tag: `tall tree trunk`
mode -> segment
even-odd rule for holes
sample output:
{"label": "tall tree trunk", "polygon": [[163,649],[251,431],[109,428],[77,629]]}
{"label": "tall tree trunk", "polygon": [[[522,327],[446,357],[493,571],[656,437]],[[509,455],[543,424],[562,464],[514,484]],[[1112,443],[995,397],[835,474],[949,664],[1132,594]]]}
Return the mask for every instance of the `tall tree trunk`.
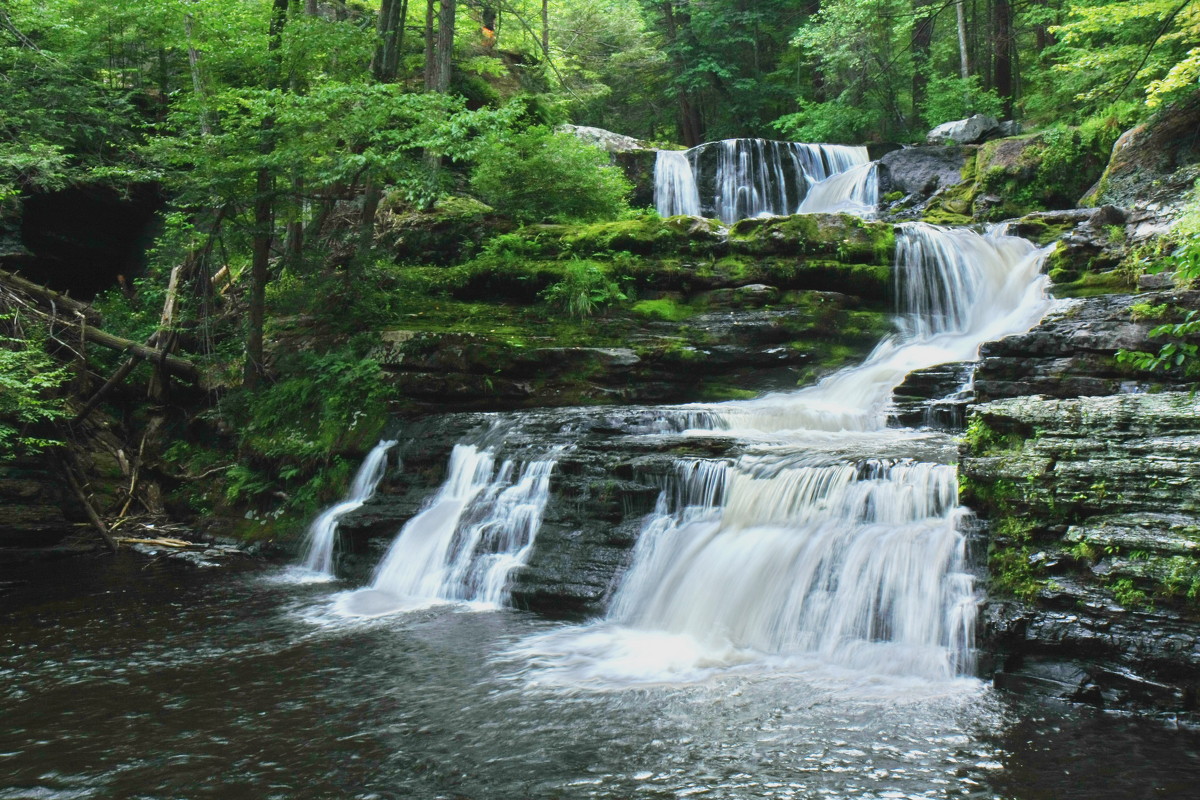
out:
{"label": "tall tree trunk", "polygon": [[455,0],[440,0],[440,8],[438,18],[438,24],[436,52],[437,69],[434,90],[442,94],[449,90],[451,80],[456,8]]}
{"label": "tall tree trunk", "polygon": [[[256,174],[256,189],[254,207],[254,222],[248,315],[247,352],[243,383],[250,388],[255,388],[264,374],[264,358],[263,335],[265,312],[265,289],[269,276],[269,260],[273,229],[273,178],[267,167],[260,167]],[[282,43],[282,35],[287,16],[288,0],[273,0],[271,20],[269,27],[267,88],[277,88],[279,84],[279,53]],[[262,124],[263,134],[262,153],[269,154],[273,149],[274,118],[268,114]]]}
{"label": "tall tree trunk", "polygon": [[970,75],[970,67],[968,51],[968,46],[966,22],[964,6],[964,0],[956,0],[956,11],[957,29],[960,57],[960,68],[961,76],[964,81],[968,79]]}
{"label": "tall tree trunk", "polygon": [[[699,109],[689,91],[681,87],[678,91],[678,125],[683,143],[690,148],[704,142],[704,128]],[[690,24],[690,18],[684,13],[676,13],[674,3],[678,0],[665,0],[660,4],[666,31],[666,42],[678,69],[682,70],[685,65],[675,46],[680,38],[681,30]]]}
{"label": "tall tree trunk", "polygon": [[[813,98],[818,103],[825,102],[826,98],[826,80],[825,75],[818,65],[813,64],[810,80]],[[821,4],[820,0],[808,0],[805,6],[805,14],[809,17],[814,16],[820,12],[821,8]]]}
{"label": "tall tree trunk", "polygon": [[199,116],[200,128],[202,135],[208,135],[213,131],[207,106],[206,94],[201,73],[199,53],[194,44],[193,35],[193,14],[187,13],[184,17],[184,27],[187,43],[189,70],[194,92],[197,97],[200,109]]}
{"label": "tall tree trunk", "polygon": [[542,26],[541,33],[541,44],[544,58],[550,59],[549,43],[550,41],[548,0],[542,0],[541,13],[541,22]]}
{"label": "tall tree trunk", "polygon": [[1014,113],[1013,53],[1012,14],[1009,0],[992,0],[994,53],[993,68],[993,87],[1003,102],[1003,111],[1006,118],[1012,118]]}
{"label": "tall tree trunk", "polygon": [[913,0],[914,23],[911,36],[911,49],[913,61],[911,128],[919,127],[921,114],[927,98],[929,60],[936,16],[936,11],[933,7],[934,0]]}
{"label": "tall tree trunk", "polygon": [[438,0],[426,0],[426,8],[424,34],[424,86],[427,91],[433,91],[435,84],[435,40],[434,27],[435,11]]}

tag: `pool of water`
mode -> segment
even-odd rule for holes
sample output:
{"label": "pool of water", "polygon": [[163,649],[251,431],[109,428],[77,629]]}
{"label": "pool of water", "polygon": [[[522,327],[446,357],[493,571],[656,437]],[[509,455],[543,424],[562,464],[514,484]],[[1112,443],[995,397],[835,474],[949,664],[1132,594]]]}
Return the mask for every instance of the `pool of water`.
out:
{"label": "pool of water", "polygon": [[1090,800],[1195,796],[1200,780],[1200,735],[1191,730],[999,696],[976,680],[918,681],[826,668],[818,664],[749,661],[742,667],[705,673],[689,684],[590,682],[542,651],[572,626],[513,611],[484,611],[446,605],[370,619],[350,619],[336,614],[336,598],[348,584],[288,582],[282,569],[257,565],[214,571],[124,556],[56,563],[0,576],[23,582],[0,597],[0,798],[398,798],[496,800],[535,798],[988,798]]}

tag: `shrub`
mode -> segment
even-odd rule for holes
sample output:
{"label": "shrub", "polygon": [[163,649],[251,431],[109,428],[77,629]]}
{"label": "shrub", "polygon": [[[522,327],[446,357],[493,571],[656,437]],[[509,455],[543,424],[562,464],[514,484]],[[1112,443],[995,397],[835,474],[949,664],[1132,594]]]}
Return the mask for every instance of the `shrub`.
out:
{"label": "shrub", "polygon": [[485,202],[521,223],[584,221],[617,217],[628,208],[627,197],[632,190],[631,185],[618,168],[611,165],[607,154],[569,134],[557,133],[543,127],[535,127],[519,133],[495,134],[481,149],[471,179],[472,187]]}

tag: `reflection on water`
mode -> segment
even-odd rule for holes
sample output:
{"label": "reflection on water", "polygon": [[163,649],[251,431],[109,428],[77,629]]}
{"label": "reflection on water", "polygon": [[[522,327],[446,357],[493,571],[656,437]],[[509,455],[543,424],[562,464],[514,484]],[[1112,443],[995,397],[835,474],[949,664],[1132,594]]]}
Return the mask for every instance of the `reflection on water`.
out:
{"label": "reflection on water", "polygon": [[975,681],[904,683],[847,672],[840,675],[795,664],[727,670],[686,685],[652,685],[597,691],[580,682],[548,681],[535,644],[569,627],[508,610],[471,613],[449,605],[372,619],[347,620],[333,609],[339,585],[288,583],[258,569],[217,575],[122,558],[58,564],[9,576],[31,582],[0,598],[5,617],[0,640],[0,798],[471,798],[475,800],[539,798],[1012,798],[1016,800],[1187,797],[1200,777],[1200,735],[1147,723],[1018,703],[996,696]]}

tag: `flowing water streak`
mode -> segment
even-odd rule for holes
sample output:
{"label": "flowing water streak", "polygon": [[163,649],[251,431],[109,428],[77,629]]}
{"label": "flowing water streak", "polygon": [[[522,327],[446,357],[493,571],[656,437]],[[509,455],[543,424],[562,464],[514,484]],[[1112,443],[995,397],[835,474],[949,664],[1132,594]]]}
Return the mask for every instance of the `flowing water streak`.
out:
{"label": "flowing water streak", "polygon": [[686,409],[687,418],[734,430],[752,445],[735,461],[682,460],[676,480],[661,494],[656,511],[646,518],[632,561],[603,626],[548,635],[527,647],[539,651],[545,679],[609,683],[679,680],[764,657],[806,657],[863,670],[944,680],[969,671],[976,601],[958,523],[967,512],[957,505],[956,469],[951,465],[871,454],[917,447],[917,432],[885,427],[891,391],[914,369],[976,358],[980,343],[1031,328],[1048,308],[1040,266],[1043,253],[1021,238],[912,224],[899,227],[896,270],[902,316],[899,335],[881,343],[862,365],[839,372],[814,387],[757,400]]}
{"label": "flowing water streak", "polygon": [[654,198],[657,211],[663,217],[675,215],[701,215],[701,207],[699,194],[691,165],[683,151],[659,150],[656,158]]}
{"label": "flowing water streak", "polygon": [[507,459],[497,466],[495,451],[472,444],[457,444],[452,451],[445,482],[422,510],[402,527],[377,569],[370,587],[345,597],[341,608],[352,614],[371,615],[417,607],[440,601],[464,601],[495,607],[507,602],[508,575],[529,558],[549,495],[550,477],[562,447],[555,447],[545,456],[522,465]]}
{"label": "flowing water streak", "polygon": [[[796,214],[811,187],[855,168],[868,165],[869,158],[865,147],[782,142],[758,139],[730,139],[700,145],[684,153],[660,151],[655,169],[655,204],[660,215],[707,214],[728,223],[749,217]],[[851,195],[865,203],[873,185],[864,172],[846,190],[829,193],[830,201],[846,205]],[[839,210],[814,205],[805,211],[826,211]]]}
{"label": "flowing water streak", "polygon": [[306,543],[306,550],[302,565],[306,570],[333,578],[333,554],[338,525],[342,517],[360,507],[372,497],[386,470],[388,451],[398,443],[394,439],[379,442],[369,453],[360,467],[345,498],[320,514],[309,527]]}
{"label": "flowing water streak", "polygon": [[878,205],[878,165],[873,162],[859,165],[833,175],[813,185],[797,209],[798,213],[844,213],[866,218],[874,215]]}

